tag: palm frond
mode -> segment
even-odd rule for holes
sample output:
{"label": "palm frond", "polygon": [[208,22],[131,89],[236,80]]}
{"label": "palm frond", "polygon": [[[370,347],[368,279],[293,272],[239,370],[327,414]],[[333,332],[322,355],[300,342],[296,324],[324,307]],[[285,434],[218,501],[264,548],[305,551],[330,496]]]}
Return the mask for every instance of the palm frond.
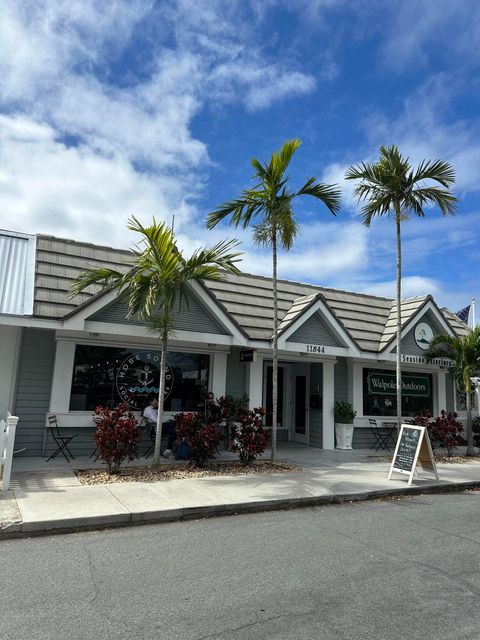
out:
{"label": "palm frond", "polygon": [[124,277],[124,274],[115,270],[107,268],[100,268],[96,269],[83,270],[71,283],[69,289],[69,299],[72,299],[85,290],[88,286],[96,285],[103,289],[110,287],[117,287],[121,284]]}
{"label": "palm frond", "polygon": [[426,180],[432,180],[447,188],[453,185],[455,181],[455,172],[450,163],[441,160],[429,161],[423,160],[414,173],[413,171],[410,178],[412,184],[416,184],[421,181]]}
{"label": "palm frond", "polygon": [[[448,190],[439,188],[434,186],[429,187],[413,189],[408,198],[405,199],[405,205],[410,208],[423,218],[423,207],[432,204],[437,205],[443,215],[453,215],[456,211],[457,198],[451,194]],[[422,209],[421,214],[416,211],[420,208]]]}
{"label": "palm frond", "polygon": [[310,177],[307,181],[293,196],[298,196],[309,195],[323,202],[334,216],[340,211],[341,195],[341,191],[338,185],[329,185],[316,182],[316,177]]}

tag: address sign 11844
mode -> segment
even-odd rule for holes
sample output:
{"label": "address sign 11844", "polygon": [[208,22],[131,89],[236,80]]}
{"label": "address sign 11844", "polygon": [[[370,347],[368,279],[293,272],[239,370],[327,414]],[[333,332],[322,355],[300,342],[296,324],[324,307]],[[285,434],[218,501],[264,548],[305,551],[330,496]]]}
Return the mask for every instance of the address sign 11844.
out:
{"label": "address sign 11844", "polygon": [[325,346],[317,345],[312,345],[306,344],[306,349],[307,353],[315,353],[324,354],[325,352]]}

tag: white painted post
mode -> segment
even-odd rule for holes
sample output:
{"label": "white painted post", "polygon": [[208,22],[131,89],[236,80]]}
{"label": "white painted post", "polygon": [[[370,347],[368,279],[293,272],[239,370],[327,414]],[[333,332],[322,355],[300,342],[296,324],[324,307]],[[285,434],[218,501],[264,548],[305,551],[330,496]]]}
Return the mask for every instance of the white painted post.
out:
{"label": "white painted post", "polygon": [[211,390],[216,398],[219,398],[225,395],[226,391],[227,358],[229,354],[222,352],[215,352],[212,358],[213,368],[211,380]]}
{"label": "white painted post", "polygon": [[14,416],[9,415],[7,418],[6,427],[4,421],[0,421],[0,431],[4,431],[3,445],[1,449],[1,457],[0,462],[3,470],[2,487],[2,491],[7,491],[10,486],[10,481],[16,428],[19,418]]}
{"label": "white painted post", "polygon": [[257,355],[257,360],[249,363],[247,386],[247,391],[249,398],[249,406],[251,409],[262,406],[263,394],[263,358],[258,356]]}
{"label": "white painted post", "polygon": [[446,384],[446,378],[447,372],[442,370],[442,371],[437,372],[437,388],[436,401],[434,407],[435,414],[439,415],[441,410],[447,410]]}
{"label": "white painted post", "polygon": [[357,412],[357,416],[359,417],[363,416],[363,365],[359,363],[354,363],[352,366],[352,401],[353,409]]}
{"label": "white painted post", "polygon": [[335,442],[334,437],[334,370],[335,362],[325,361],[323,363],[323,449],[334,449]]}

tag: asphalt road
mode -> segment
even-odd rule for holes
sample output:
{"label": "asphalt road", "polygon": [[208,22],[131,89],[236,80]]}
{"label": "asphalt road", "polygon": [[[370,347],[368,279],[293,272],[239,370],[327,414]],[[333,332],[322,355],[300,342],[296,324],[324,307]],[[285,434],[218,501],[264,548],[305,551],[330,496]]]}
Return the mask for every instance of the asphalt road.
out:
{"label": "asphalt road", "polygon": [[428,495],[401,499],[229,517],[114,530],[0,542],[0,636],[1,640],[78,639],[211,639],[367,640],[405,639],[478,640],[480,636],[480,492],[436,496]]}

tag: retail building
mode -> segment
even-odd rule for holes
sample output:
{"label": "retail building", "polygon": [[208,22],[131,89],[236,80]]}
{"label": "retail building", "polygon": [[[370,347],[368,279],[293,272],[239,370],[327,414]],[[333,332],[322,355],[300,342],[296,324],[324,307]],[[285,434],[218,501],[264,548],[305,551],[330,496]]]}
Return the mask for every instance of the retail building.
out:
{"label": "retail building", "polygon": [[[56,413],[60,426],[76,434],[75,451],[85,453],[91,451],[92,409],[99,404],[112,406],[125,399],[136,410],[141,410],[148,394],[158,390],[159,345],[140,320],[126,320],[126,306],[116,299],[115,292],[85,292],[72,301],[68,296],[69,284],[82,269],[104,266],[127,270],[132,255],[127,251],[40,235],[34,236],[4,231],[0,235],[0,414],[9,410],[20,418],[15,447],[25,449],[25,455],[40,455],[50,449],[45,426],[47,414]],[[356,409],[354,447],[368,447],[373,442],[367,418],[388,419],[396,415],[395,380],[395,357],[396,305],[392,299],[281,280],[279,284],[279,439],[295,441],[312,447],[331,448],[335,446],[333,404],[338,400],[350,401]],[[237,397],[247,393],[251,407],[264,405],[271,421],[270,397],[272,362],[271,342],[273,310],[272,279],[243,273],[220,283],[193,283],[189,306],[176,310],[176,331],[169,343],[166,408],[169,413],[197,409],[206,390],[211,390],[217,397],[227,394]],[[426,408],[436,416],[442,409],[464,411],[445,361],[427,362],[426,349],[431,338],[437,334],[466,335],[467,327],[448,310],[440,308],[430,294],[402,301],[402,413],[407,418]]]}

